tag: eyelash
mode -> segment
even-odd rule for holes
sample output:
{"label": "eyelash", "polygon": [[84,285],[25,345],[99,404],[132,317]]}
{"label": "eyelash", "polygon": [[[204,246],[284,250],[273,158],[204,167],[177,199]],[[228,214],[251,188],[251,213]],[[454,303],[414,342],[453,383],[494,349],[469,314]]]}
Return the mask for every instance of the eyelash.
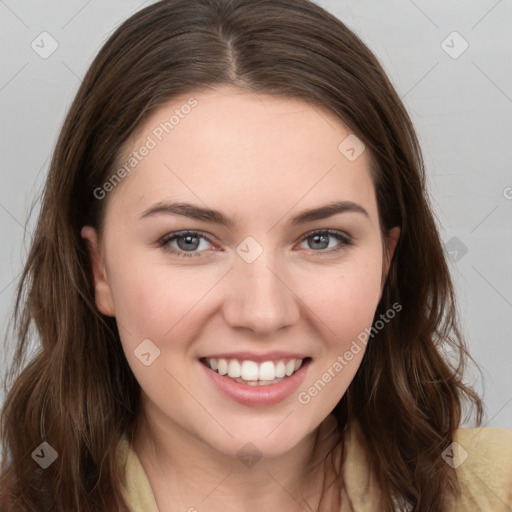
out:
{"label": "eyelash", "polygon": [[[177,239],[188,236],[192,236],[204,239],[211,243],[208,237],[197,231],[182,231],[178,232],[167,234],[158,241],[158,246],[162,248],[163,250],[179,257],[192,257],[201,256],[202,251],[190,251],[190,252],[174,249],[169,244],[170,242]],[[321,255],[334,252],[341,250],[345,246],[349,246],[353,245],[353,239],[347,235],[337,231],[327,229],[309,232],[300,239],[300,243],[317,235],[329,235],[343,243],[337,248],[333,249],[317,250],[309,249],[315,253]]]}

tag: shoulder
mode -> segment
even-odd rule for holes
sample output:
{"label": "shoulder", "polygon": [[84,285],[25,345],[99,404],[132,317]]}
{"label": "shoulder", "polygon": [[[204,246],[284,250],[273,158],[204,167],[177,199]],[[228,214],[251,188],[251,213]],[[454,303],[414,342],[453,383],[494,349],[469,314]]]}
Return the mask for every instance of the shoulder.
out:
{"label": "shoulder", "polygon": [[461,494],[452,508],[453,512],[471,510],[477,512],[492,512],[512,510],[512,431],[504,428],[496,428],[461,428],[456,431],[451,447],[443,453],[444,460],[455,468],[461,487]]}

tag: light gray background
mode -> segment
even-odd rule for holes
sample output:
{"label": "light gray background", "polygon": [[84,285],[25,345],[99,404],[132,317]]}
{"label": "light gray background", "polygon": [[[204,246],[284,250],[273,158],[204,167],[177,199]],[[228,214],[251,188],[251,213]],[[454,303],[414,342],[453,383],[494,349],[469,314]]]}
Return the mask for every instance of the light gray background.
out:
{"label": "light gray background", "polygon": [[[347,0],[323,0],[317,2],[337,16],[360,35],[380,59],[413,118],[424,152],[430,188],[457,289],[461,317],[470,348],[483,372],[483,382],[475,371],[467,376],[484,395],[486,406],[485,425],[512,428],[512,232],[511,228],[512,198],[512,87],[511,0]],[[110,33],[125,19],[148,2],[132,0],[45,0],[0,0],[0,116],[1,121],[0,172],[0,318],[2,339],[6,329],[15,289],[38,210],[37,205],[27,225],[30,206],[43,185],[49,161],[61,124],[86,69]],[[45,60],[30,47],[33,40],[42,47],[40,34],[46,31],[58,42],[58,49]],[[1,353],[0,369],[9,362],[9,352]]]}

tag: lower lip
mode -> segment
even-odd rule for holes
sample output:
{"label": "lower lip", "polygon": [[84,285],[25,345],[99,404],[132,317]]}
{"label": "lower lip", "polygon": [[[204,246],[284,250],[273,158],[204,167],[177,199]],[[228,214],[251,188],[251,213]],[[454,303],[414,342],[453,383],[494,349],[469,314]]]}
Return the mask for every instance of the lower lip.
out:
{"label": "lower lip", "polygon": [[261,385],[253,386],[239,383],[229,378],[222,376],[208,367],[204,364],[200,362],[199,363],[218,390],[226,396],[234,401],[247,406],[267,406],[279,403],[294,393],[303,381],[305,377],[311,359],[307,359],[297,372],[275,384]]}

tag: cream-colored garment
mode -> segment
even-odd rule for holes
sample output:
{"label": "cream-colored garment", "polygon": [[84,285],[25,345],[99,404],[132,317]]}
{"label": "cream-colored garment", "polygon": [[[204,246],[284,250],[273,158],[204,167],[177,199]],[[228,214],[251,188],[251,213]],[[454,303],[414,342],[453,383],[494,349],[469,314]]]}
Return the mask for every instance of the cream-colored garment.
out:
{"label": "cream-colored garment", "polygon": [[[451,503],[450,512],[512,512],[512,431],[502,428],[462,429],[457,430],[454,440],[457,444],[455,448],[455,458],[445,457],[456,466],[462,489],[462,494],[457,500]],[[343,498],[340,512],[379,512],[379,495],[372,475],[368,469],[367,456],[362,446],[360,431],[356,426],[347,431],[345,438],[345,461],[343,465],[343,475],[345,484],[351,503]],[[119,446],[119,462],[124,469],[125,483],[122,491],[131,512],[159,512],[152,490],[143,468],[136,454],[124,439]],[[320,438],[325,439],[335,435],[336,419],[331,415],[320,425]]]}

